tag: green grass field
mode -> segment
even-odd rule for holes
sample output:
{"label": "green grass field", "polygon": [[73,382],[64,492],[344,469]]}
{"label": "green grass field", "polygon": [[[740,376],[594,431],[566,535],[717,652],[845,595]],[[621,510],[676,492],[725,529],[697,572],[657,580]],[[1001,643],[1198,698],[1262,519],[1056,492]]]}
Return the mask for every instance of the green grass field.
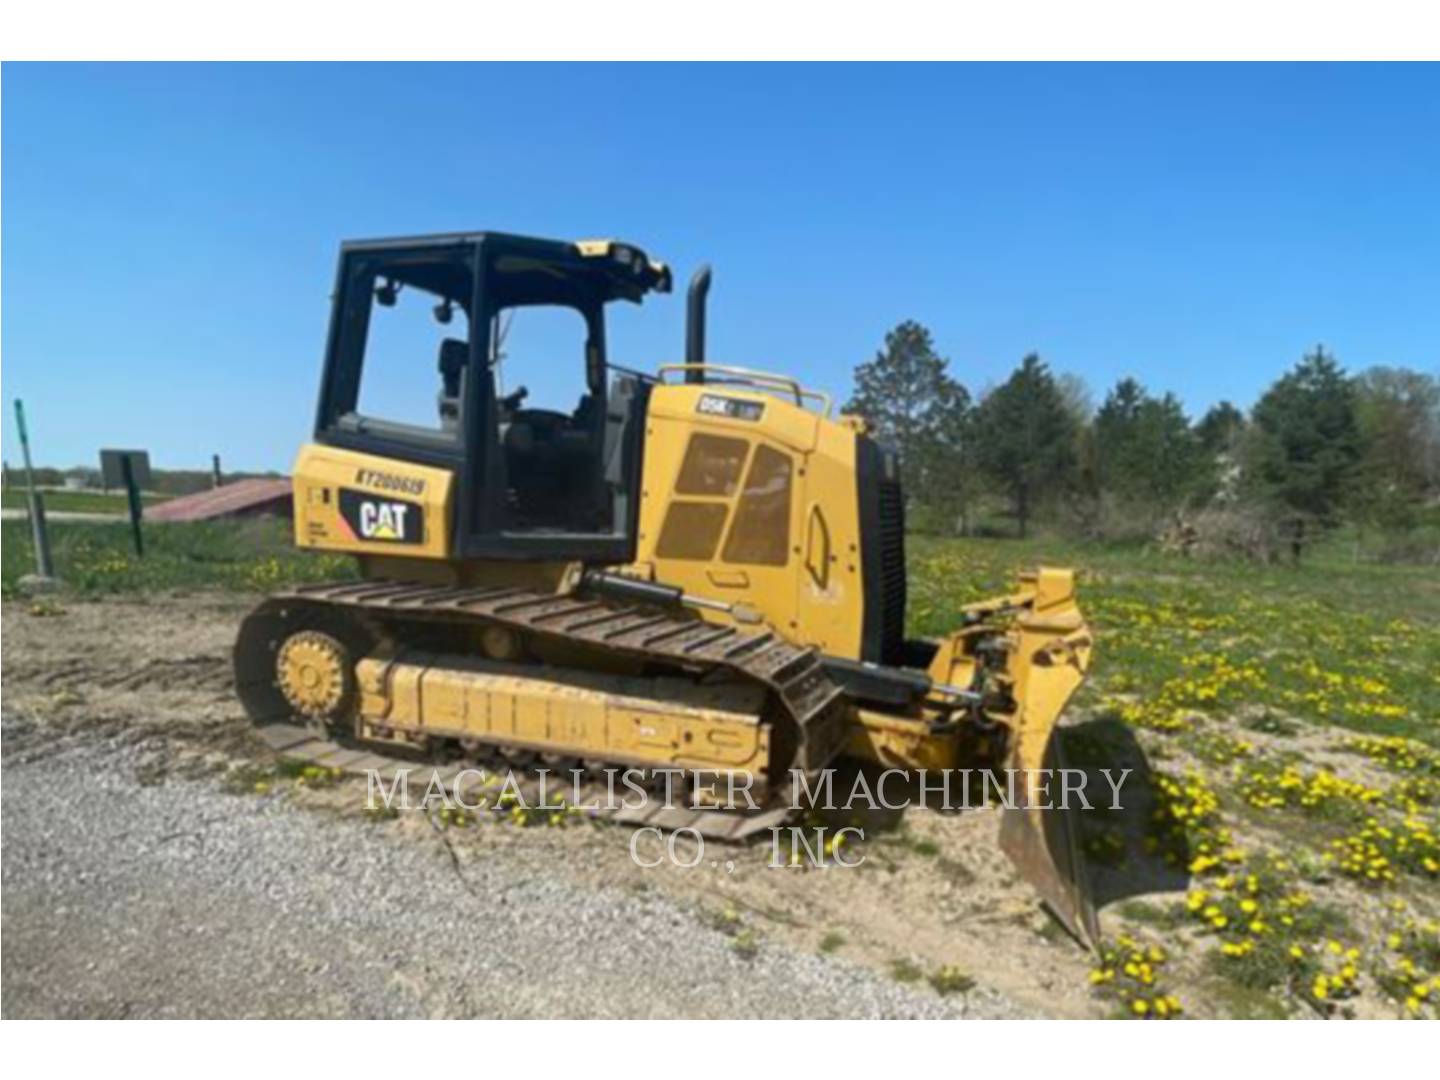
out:
{"label": "green grass field", "polygon": [[[261,592],[291,583],[341,578],[354,574],[353,559],[298,551],[293,547],[289,522],[259,517],[253,520],[155,524],[144,528],[145,558],[134,556],[129,523],[51,522],[49,527],[56,572],[68,590],[81,595],[91,595],[213,588]],[[3,522],[3,567],[0,571],[0,595],[12,596],[19,577],[34,571],[34,554],[27,520]]]}
{"label": "green grass field", "polygon": [[[129,512],[126,495],[122,492],[78,491],[53,489],[41,491],[47,513],[102,513],[125,515]],[[28,509],[28,494],[23,488],[12,487],[0,494],[0,505],[5,509]],[[142,500],[146,506],[165,501],[171,496],[151,494],[142,494]]]}
{"label": "green grass field", "polygon": [[953,626],[956,605],[1006,591],[1018,570],[1041,563],[1078,568],[1081,607],[1097,633],[1097,662],[1081,703],[1109,708],[1131,724],[1156,730],[1181,730],[1194,715],[1226,715],[1245,705],[1376,734],[1410,736],[1440,746],[1440,568],[1354,563],[1322,551],[1299,567],[1196,560],[1139,549],[1118,549],[1040,541],[938,541],[919,538],[911,540],[910,624],[916,634],[938,634]]}

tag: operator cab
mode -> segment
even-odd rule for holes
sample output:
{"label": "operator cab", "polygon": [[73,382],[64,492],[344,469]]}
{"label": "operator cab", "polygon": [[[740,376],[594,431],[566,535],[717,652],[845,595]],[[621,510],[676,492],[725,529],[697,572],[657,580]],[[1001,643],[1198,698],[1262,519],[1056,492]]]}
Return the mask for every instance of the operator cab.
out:
{"label": "operator cab", "polygon": [[670,291],[670,272],[635,247],[608,241],[565,243],[489,233],[343,244],[316,430],[316,441],[386,457],[451,468],[459,480],[453,547],[456,557],[625,560],[633,553],[639,477],[640,438],[649,379],[607,366],[604,309],[615,301],[640,302],[648,293]]}

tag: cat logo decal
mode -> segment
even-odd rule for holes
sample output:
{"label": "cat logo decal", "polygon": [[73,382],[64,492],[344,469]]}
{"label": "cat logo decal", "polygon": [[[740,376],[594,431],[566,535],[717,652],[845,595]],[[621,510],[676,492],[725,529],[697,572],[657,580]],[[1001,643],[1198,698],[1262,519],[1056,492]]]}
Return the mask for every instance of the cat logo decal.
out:
{"label": "cat logo decal", "polygon": [[371,493],[342,488],[340,492],[339,505],[342,518],[356,540],[405,544],[421,544],[424,539],[423,508],[421,504],[404,500],[377,497]]}

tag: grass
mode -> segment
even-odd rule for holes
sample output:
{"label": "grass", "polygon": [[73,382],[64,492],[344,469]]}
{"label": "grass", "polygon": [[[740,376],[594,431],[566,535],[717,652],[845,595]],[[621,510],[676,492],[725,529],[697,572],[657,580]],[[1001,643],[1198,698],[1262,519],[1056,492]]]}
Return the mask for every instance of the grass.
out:
{"label": "grass", "polygon": [[1045,541],[943,541],[915,537],[911,542],[911,631],[938,635],[953,626],[958,604],[1010,590],[1017,570],[1040,563],[1074,566],[1080,571],[1080,605],[1099,636],[1096,665],[1077,705],[1106,709],[1143,728],[1183,727],[1185,715],[1230,715],[1243,708],[1273,717],[1255,722],[1258,729],[1314,720],[1369,734],[1410,737],[1440,746],[1440,568],[1365,564],[1320,556],[1297,567],[1191,560],[1141,549],[1109,548]]}
{"label": "grass", "polygon": [[976,986],[975,979],[962,969],[951,965],[947,965],[932,973],[929,979],[931,986],[942,996],[947,996],[951,994],[966,994]]}
{"label": "grass", "polygon": [[[242,521],[171,523],[144,528],[145,556],[137,559],[132,549],[129,523],[50,522],[50,538],[56,573],[68,589],[82,596],[215,588],[249,592],[266,591],[294,583],[349,577],[355,573],[350,557],[301,552],[293,546],[290,523],[278,519],[259,518]],[[0,596],[13,597],[18,578],[35,570],[29,523],[23,520],[0,523]]]}
{"label": "grass", "polygon": [[[128,501],[124,492],[108,492],[84,490],[76,491],[65,489],[41,489],[46,513],[66,512],[71,513],[100,513],[120,515],[128,515]],[[0,493],[0,508],[24,510],[28,508],[28,492],[20,487],[11,487]],[[146,506],[166,501],[172,496],[142,493],[142,501]]]}
{"label": "grass", "polygon": [[1339,547],[1317,550],[1299,566],[1192,560],[1139,547],[1104,547],[1052,541],[946,541],[917,537],[910,542],[910,633],[937,636],[954,626],[960,604],[1010,591],[1017,571],[1042,563],[1078,569],[1080,605],[1096,634],[1095,663],[1073,712],[1130,733],[1149,762],[1155,807],[1134,838],[1107,828],[1102,818],[1081,822],[1085,850],[1098,872],[1132,872],[1144,860],[1168,867],[1169,889],[1187,887],[1184,903],[1132,897],[1106,910],[1107,927],[1148,935],[1147,943],[1123,933],[1108,944],[1090,983],[1122,1015],[1149,1018],[1182,1015],[1193,1003],[1220,1015],[1440,1015],[1440,628],[1440,568],[1356,562]]}
{"label": "grass", "polygon": [[891,962],[891,978],[898,982],[906,984],[920,981],[924,976],[923,970],[909,959],[898,959]]}

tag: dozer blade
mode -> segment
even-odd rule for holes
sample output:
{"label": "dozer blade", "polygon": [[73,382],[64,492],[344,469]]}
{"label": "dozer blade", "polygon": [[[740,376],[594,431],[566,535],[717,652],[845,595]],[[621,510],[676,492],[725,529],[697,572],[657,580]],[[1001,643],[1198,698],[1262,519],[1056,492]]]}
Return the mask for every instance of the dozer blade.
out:
{"label": "dozer blade", "polygon": [[1061,809],[1061,770],[1066,767],[1056,727],[1065,706],[1082,681],[1089,664],[1092,640],[1073,598],[1073,579],[1069,573],[1041,570],[1033,604],[1015,623],[1016,642],[1008,664],[1017,706],[1012,726],[1007,768],[1017,770],[1014,803],[1003,811],[1000,829],[1000,847],[1070,933],[1092,947],[1099,947],[1100,931],[1079,842],[1075,808]]}

